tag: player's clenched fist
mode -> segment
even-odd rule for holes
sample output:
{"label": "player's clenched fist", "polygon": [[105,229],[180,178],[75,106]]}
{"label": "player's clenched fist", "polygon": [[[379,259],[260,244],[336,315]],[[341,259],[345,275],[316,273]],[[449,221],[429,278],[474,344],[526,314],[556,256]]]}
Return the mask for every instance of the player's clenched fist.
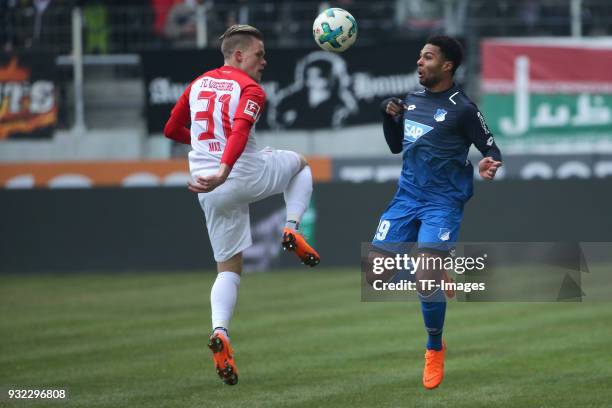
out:
{"label": "player's clenched fist", "polygon": [[392,98],[388,103],[386,107],[386,113],[392,116],[396,116],[401,114],[404,110],[406,108],[401,99],[397,98]]}
{"label": "player's clenched fist", "polygon": [[209,180],[210,176],[205,177],[198,177],[194,180],[188,181],[188,189],[195,193],[206,193],[210,192],[215,189],[218,185],[223,184],[216,182],[216,176],[211,176],[215,179]]}
{"label": "player's clenched fist", "polygon": [[194,179],[188,181],[188,187],[189,190],[195,193],[207,193],[212,191],[226,181],[231,170],[231,168],[222,162],[217,173],[212,175],[204,176],[199,176]]}
{"label": "player's clenched fist", "polygon": [[493,160],[491,157],[484,157],[479,163],[479,173],[482,178],[487,180],[491,180],[494,178],[498,168],[502,166],[502,162]]}

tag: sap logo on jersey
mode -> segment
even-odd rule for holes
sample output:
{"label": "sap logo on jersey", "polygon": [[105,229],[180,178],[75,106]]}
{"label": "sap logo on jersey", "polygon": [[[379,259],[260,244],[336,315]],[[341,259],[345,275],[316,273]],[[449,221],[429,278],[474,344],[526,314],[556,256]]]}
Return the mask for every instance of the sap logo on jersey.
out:
{"label": "sap logo on jersey", "polygon": [[404,140],[408,141],[413,142],[433,129],[434,128],[420,123],[405,119],[404,124]]}

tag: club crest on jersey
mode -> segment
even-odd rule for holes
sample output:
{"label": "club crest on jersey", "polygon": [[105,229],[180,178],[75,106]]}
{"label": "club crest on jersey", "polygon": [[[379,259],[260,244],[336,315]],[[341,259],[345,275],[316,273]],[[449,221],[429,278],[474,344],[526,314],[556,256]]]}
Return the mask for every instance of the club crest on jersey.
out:
{"label": "club crest on jersey", "polygon": [[252,118],[257,119],[259,114],[260,108],[260,106],[255,102],[249,99],[248,98],[244,111],[244,113],[248,115],[254,117]]}
{"label": "club crest on jersey", "polygon": [[420,123],[406,119],[404,121],[404,140],[409,142],[413,142],[433,129],[434,128]]}
{"label": "club crest on jersey", "polygon": [[448,241],[450,238],[450,229],[446,228],[440,228],[439,231],[438,238],[443,241]]}
{"label": "club crest on jersey", "polygon": [[439,107],[434,115],[434,119],[438,122],[441,122],[445,120],[446,114],[449,113],[445,110],[440,108]]}

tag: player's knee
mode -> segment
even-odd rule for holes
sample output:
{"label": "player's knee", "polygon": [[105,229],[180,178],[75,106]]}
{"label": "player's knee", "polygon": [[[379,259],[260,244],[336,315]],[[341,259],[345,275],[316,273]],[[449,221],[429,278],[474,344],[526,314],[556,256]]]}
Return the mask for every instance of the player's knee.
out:
{"label": "player's knee", "polygon": [[373,274],[371,270],[370,265],[367,265],[365,271],[365,279],[366,283],[370,286],[373,286],[375,281],[377,280],[377,276]]}
{"label": "player's knee", "polygon": [[442,258],[437,254],[423,252],[422,263],[415,272],[415,277],[417,285],[417,292],[422,297],[430,297],[439,287],[441,282],[443,270]]}
{"label": "player's knee", "polygon": [[389,277],[389,271],[379,271],[380,266],[377,264],[376,260],[384,256],[379,253],[374,251],[370,251],[367,257],[364,261],[363,269],[365,272],[365,279],[367,283],[372,287],[375,281],[381,280],[386,281]]}
{"label": "player's knee", "polygon": [[300,164],[300,170],[307,166],[308,166],[308,162],[306,158],[303,155],[299,154]]}
{"label": "player's knee", "polygon": [[364,271],[365,275],[365,279],[368,284],[368,285],[372,286],[377,277],[375,273],[373,271],[373,263],[374,257],[375,257],[373,252],[369,252],[367,258],[366,258],[362,260],[362,270]]}
{"label": "player's knee", "polygon": [[242,252],[239,252],[228,259],[224,261],[217,261],[217,272],[219,273],[228,271],[236,273],[240,276],[242,271],[243,261]]}

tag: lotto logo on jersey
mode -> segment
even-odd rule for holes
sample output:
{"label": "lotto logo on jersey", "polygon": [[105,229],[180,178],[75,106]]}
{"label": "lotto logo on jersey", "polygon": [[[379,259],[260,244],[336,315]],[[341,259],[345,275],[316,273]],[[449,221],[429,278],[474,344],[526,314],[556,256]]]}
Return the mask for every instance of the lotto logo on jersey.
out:
{"label": "lotto logo on jersey", "polygon": [[404,140],[409,142],[413,142],[433,129],[434,128],[420,123],[406,119],[404,121]]}
{"label": "lotto logo on jersey", "polygon": [[[477,117],[478,117],[481,124],[481,126],[485,134],[491,134],[491,132],[488,127],[484,118],[480,111],[477,112]],[[487,144],[490,146],[488,143]]]}
{"label": "lotto logo on jersey", "polygon": [[258,115],[259,115],[260,107],[257,103],[249,99],[248,98],[244,111],[244,113],[248,115],[254,117],[252,118],[257,119]]}

